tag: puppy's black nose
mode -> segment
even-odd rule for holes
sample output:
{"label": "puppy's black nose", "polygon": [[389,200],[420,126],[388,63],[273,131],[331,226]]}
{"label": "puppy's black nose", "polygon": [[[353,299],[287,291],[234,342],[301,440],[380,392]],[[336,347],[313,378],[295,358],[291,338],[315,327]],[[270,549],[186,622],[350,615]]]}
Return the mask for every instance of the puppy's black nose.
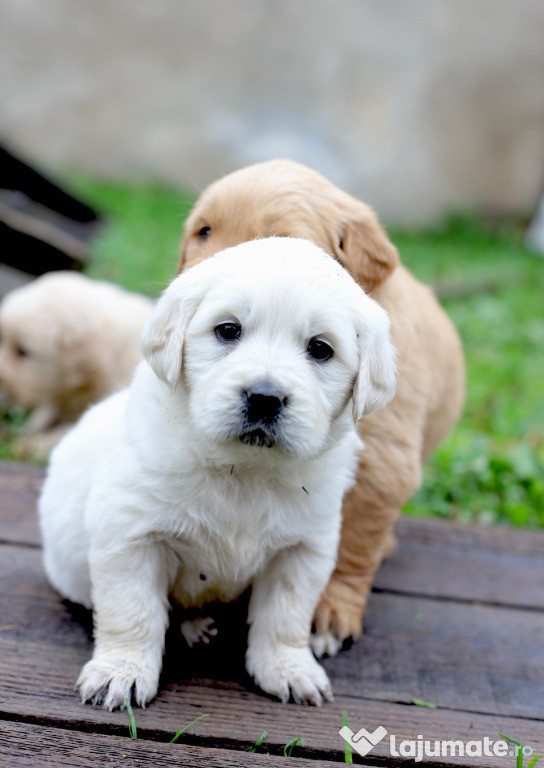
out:
{"label": "puppy's black nose", "polygon": [[266,384],[262,384],[254,387],[248,391],[244,391],[245,404],[245,414],[249,423],[262,423],[269,424],[276,420],[287,403],[288,399],[270,385]]}

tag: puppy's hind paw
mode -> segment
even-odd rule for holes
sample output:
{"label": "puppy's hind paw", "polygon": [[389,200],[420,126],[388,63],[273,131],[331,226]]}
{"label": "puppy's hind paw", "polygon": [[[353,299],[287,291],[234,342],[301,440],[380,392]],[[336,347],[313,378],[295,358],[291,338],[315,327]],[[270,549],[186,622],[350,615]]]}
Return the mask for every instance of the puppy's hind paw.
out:
{"label": "puppy's hind paw", "polygon": [[345,641],[357,639],[362,634],[362,617],[366,602],[366,597],[349,588],[338,579],[332,578],[322,596],[314,615],[314,629],[310,642],[315,655],[320,658],[326,655],[335,656],[342,648]]}
{"label": "puppy's hind paw", "polygon": [[328,631],[320,634],[314,633],[310,636],[310,644],[316,658],[320,659],[326,656],[331,657],[335,656],[341,649],[343,645],[343,640],[335,636],[332,632]]}
{"label": "puppy's hind paw", "polygon": [[211,639],[216,636],[218,632],[217,628],[213,626],[213,619],[209,617],[197,618],[193,620],[186,620],[181,623],[180,630],[189,647],[199,644],[209,644]]}
{"label": "puppy's hind paw", "polygon": [[102,704],[103,708],[110,711],[125,707],[125,700],[133,698],[137,705],[143,707],[155,696],[158,686],[158,676],[150,670],[133,662],[110,659],[92,659],[83,668],[76,684],[83,703]]}

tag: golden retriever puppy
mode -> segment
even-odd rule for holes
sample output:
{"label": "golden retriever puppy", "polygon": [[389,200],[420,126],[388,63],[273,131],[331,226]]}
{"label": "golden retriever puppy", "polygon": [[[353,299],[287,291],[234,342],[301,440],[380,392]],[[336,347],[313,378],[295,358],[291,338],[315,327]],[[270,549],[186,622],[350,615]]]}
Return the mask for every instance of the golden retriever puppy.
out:
{"label": "golden retriever puppy", "polygon": [[151,310],[152,302],[148,298],[127,292],[116,286],[96,281],[73,272],[52,272],[6,295],[0,306],[0,392],[7,403],[16,404],[32,412],[15,449],[18,455],[44,459],[66,430],[88,406],[127,384],[140,357],[138,346],[142,328]]}
{"label": "golden retriever puppy", "polygon": [[362,618],[373,577],[382,560],[394,547],[393,527],[402,507],[420,486],[422,463],[457,421],[464,400],[464,361],[460,341],[455,329],[429,288],[420,283],[399,262],[398,252],[385,233],[371,207],[342,191],[312,169],[286,159],[252,165],[222,178],[204,191],[187,220],[181,247],[179,271],[197,263],[228,246],[259,237],[286,236],[310,239],[338,260],[391,317],[393,342],[398,352],[398,381],[396,397],[383,410],[363,418],[358,427],[365,446],[355,485],[344,501],[342,534],[336,567],[314,616],[317,633],[314,649],[318,655],[336,653],[346,638],[359,636],[362,630]]}
{"label": "golden retriever puppy", "polygon": [[[310,636],[313,611],[334,567],[340,530],[342,495],[353,484],[360,444],[354,422],[389,402],[395,391],[395,366],[387,313],[368,297],[342,267],[314,244],[300,239],[269,238],[238,245],[183,273],[162,293],[142,334],[143,359],[129,387],[90,409],[54,451],[39,505],[46,571],[52,584],[66,597],[93,608],[95,647],[77,682],[83,700],[121,708],[128,696],[143,706],[158,692],[170,596],[184,608],[200,608],[215,600],[230,602],[251,586],[246,668],[261,688],[279,699],[319,705],[333,697],[327,675],[311,653]],[[197,639],[213,633],[203,618],[194,627]]]}

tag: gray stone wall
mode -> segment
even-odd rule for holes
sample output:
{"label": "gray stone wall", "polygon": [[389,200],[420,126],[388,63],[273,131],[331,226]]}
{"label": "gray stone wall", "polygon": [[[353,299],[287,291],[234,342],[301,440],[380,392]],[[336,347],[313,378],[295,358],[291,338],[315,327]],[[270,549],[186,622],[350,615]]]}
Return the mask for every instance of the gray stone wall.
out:
{"label": "gray stone wall", "polygon": [[450,210],[486,209],[530,214],[536,204],[544,177],[544,2],[538,0],[222,0],[0,0],[0,137],[47,168],[75,166],[99,175],[160,178],[195,191],[235,167],[276,156],[287,156],[308,163],[345,188],[374,205],[385,220],[424,223]]}

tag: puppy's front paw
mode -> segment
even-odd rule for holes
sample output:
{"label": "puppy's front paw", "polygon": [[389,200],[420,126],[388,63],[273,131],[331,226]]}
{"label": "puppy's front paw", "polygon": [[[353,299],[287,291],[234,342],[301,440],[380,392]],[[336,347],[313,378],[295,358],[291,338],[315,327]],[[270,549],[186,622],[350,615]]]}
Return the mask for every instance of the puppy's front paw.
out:
{"label": "puppy's front paw", "polygon": [[92,659],[83,667],[77,682],[76,686],[84,703],[102,704],[104,709],[111,710],[124,707],[125,700],[133,697],[136,704],[143,707],[155,696],[158,688],[159,671],[144,663],[140,660],[122,660],[118,657],[104,655]]}
{"label": "puppy's front paw", "polygon": [[317,663],[308,647],[297,648],[282,644],[275,646],[271,644],[265,647],[257,649],[249,647],[246,657],[246,668],[261,688],[268,693],[277,697],[284,703],[288,701],[291,695],[296,703],[302,704],[306,703],[319,706],[325,701],[334,701],[331,686],[324,669]]}
{"label": "puppy's front paw", "polygon": [[189,647],[199,644],[209,644],[210,640],[217,635],[218,631],[213,625],[214,621],[209,617],[197,618],[193,620],[186,620],[181,623],[180,630]]}

